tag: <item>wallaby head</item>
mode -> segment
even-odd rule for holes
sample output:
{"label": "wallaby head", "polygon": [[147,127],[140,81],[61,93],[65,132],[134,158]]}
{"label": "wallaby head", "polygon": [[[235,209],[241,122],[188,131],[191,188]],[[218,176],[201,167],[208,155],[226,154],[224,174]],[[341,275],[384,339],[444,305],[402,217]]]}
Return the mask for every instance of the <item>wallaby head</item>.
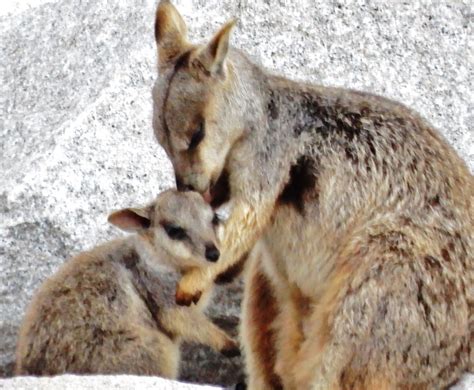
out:
{"label": "wallaby head", "polygon": [[108,222],[128,232],[136,232],[143,243],[160,257],[160,261],[165,261],[170,265],[182,271],[195,267],[203,267],[219,259],[218,239],[219,219],[210,206],[203,200],[202,196],[195,192],[180,192],[169,190],[160,194],[153,203],[141,208],[128,208],[117,211],[108,216]]}
{"label": "wallaby head", "polygon": [[233,86],[235,79],[229,57],[229,40],[235,21],[227,22],[206,45],[193,45],[188,42],[185,22],[170,1],[162,0],[158,6],[155,25],[155,37],[157,41],[159,74],[153,90],[154,109],[153,122],[155,135],[173,163],[178,189],[189,189],[204,193],[217,181],[223,170],[229,150],[243,133],[242,114],[243,107],[231,108]]}

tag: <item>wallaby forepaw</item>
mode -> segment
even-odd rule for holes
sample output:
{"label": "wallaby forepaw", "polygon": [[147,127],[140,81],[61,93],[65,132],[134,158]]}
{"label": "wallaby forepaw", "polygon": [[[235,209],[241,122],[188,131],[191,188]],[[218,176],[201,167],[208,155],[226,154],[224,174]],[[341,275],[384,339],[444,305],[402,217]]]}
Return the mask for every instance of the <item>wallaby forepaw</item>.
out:
{"label": "wallaby forepaw", "polygon": [[183,306],[190,306],[192,302],[193,303],[196,304],[199,300],[202,294],[203,293],[199,291],[193,294],[187,293],[183,291],[178,289],[176,292],[175,296],[175,300],[178,305]]}
{"label": "wallaby forepaw", "polygon": [[241,354],[239,346],[236,342],[232,341],[230,341],[220,350],[221,354],[229,358],[235,357],[240,355]]}

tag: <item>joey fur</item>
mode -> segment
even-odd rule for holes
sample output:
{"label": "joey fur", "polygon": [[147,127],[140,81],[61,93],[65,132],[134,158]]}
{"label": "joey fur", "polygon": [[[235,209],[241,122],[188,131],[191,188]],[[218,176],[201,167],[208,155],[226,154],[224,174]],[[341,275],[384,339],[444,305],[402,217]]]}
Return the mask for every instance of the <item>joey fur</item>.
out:
{"label": "joey fur", "polygon": [[161,285],[151,284],[150,275],[155,283],[163,265],[181,272],[195,268],[208,267],[218,256],[217,226],[212,210],[198,193],[167,191],[160,194],[155,201],[146,207],[121,210],[109,215],[109,222],[125,230],[137,233],[124,238],[112,241],[71,258],[51,277],[43,283],[32,299],[20,329],[16,359],[16,375],[54,375],[64,373],[89,374],[121,374],[154,375],[175,379],[179,369],[181,340],[202,343],[229,356],[238,355],[238,346],[226,333],[211,322],[202,312],[211,294],[211,289],[205,291],[197,306],[181,307],[175,305],[174,291],[163,281]]}
{"label": "joey fur", "polygon": [[[243,322],[243,340],[250,388],[321,389],[438,389],[455,382],[464,371],[473,371],[472,332],[473,326],[474,180],[465,163],[440,134],[416,112],[395,101],[364,92],[297,82],[273,75],[252,62],[243,52],[228,45],[234,22],[226,23],[206,45],[190,44],[184,22],[170,1],[160,1],[154,29],[158,50],[158,75],[153,92],[153,126],[156,137],[167,153],[174,167],[178,188],[200,192],[213,204],[216,198],[230,198],[233,207],[221,243],[221,258],[211,267],[186,273],[177,287],[177,303],[188,303],[259,243],[246,276]],[[226,197],[218,192],[225,187]],[[259,256],[259,248],[267,252]]]}

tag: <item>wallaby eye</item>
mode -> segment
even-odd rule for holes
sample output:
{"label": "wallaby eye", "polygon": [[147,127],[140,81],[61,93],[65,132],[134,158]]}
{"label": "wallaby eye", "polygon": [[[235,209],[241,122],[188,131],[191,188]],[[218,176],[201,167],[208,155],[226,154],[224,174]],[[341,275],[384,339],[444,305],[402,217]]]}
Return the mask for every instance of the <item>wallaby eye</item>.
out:
{"label": "wallaby eye", "polygon": [[201,121],[198,127],[192,136],[188,147],[188,150],[192,150],[196,148],[203,139],[205,135],[204,125],[203,121]]}
{"label": "wallaby eye", "polygon": [[212,224],[215,226],[219,225],[221,222],[221,220],[219,216],[215,213],[213,217]]}
{"label": "wallaby eye", "polygon": [[186,231],[182,228],[178,226],[173,224],[166,223],[162,225],[167,234],[171,239],[176,240],[184,240],[187,236]]}

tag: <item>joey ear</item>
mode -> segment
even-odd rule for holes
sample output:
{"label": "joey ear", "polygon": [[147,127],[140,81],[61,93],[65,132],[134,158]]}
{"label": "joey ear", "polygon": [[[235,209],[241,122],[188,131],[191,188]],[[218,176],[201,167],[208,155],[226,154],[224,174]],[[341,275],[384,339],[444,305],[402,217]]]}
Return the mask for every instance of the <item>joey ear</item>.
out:
{"label": "joey ear", "polygon": [[125,231],[131,232],[135,232],[139,230],[149,228],[151,223],[148,209],[130,208],[119,210],[114,212],[108,216],[108,222],[112,224]]}
{"label": "joey ear", "polygon": [[170,0],[161,0],[156,11],[155,24],[155,38],[158,49],[159,65],[163,65],[175,58],[184,51],[187,45],[187,28],[183,19],[177,10],[173,5]]}
{"label": "joey ear", "polygon": [[218,31],[207,45],[199,51],[195,60],[199,62],[201,70],[204,69],[207,73],[207,75],[216,76],[223,76],[225,73],[225,62],[228,52],[231,33],[236,23],[236,20],[232,20],[228,22]]}

